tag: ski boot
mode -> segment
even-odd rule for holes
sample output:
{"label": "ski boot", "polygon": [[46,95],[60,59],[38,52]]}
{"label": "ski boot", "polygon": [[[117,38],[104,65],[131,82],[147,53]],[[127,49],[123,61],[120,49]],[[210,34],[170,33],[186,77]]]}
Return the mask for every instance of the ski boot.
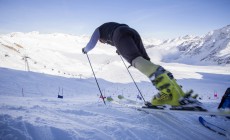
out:
{"label": "ski boot", "polygon": [[153,84],[159,91],[159,93],[152,98],[151,103],[154,106],[161,106],[167,104],[167,105],[176,106],[180,106],[180,100],[183,99],[183,98],[185,94],[182,90],[180,86],[179,86],[171,73],[167,71],[162,67],[158,65],[153,64],[152,62],[147,60],[142,57],[137,57],[132,61],[132,65],[144,74],[151,80]]}
{"label": "ski boot", "polygon": [[160,66],[150,77],[150,79],[155,87],[159,90],[159,93],[153,97],[151,103],[156,106],[167,104],[168,105],[175,106],[179,106],[181,105],[180,100],[183,99],[184,95],[185,95],[181,88],[177,83],[172,74],[164,69],[164,68]]}

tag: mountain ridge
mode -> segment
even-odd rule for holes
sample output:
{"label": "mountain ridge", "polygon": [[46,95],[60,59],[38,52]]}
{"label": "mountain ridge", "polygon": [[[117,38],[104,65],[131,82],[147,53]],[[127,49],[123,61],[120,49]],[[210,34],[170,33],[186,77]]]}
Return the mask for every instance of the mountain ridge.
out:
{"label": "mountain ridge", "polygon": [[[225,27],[208,32],[206,35],[200,37],[198,36],[193,36],[187,35],[183,37],[180,37],[163,41],[161,44],[157,45],[153,45],[147,46],[147,48],[153,51],[158,51],[156,50],[162,49],[166,52],[163,54],[162,61],[165,62],[173,62],[189,64],[198,65],[225,65],[230,64],[230,25],[225,26]],[[174,50],[174,52],[166,51],[167,49]]]}
{"label": "mountain ridge", "polygon": [[[59,67],[61,68],[55,73],[60,73],[65,70],[63,73],[73,73],[69,75],[81,74],[83,70],[74,70],[69,65],[73,64],[80,65],[84,65],[84,67],[89,67],[81,61],[88,61],[82,56],[76,56],[76,54],[81,54],[81,48],[87,44],[90,37],[85,35],[79,36],[75,36],[67,34],[58,33],[46,34],[41,34],[37,31],[26,33],[16,32],[4,35],[0,35],[0,49],[1,47],[0,56],[1,60],[7,60],[2,62],[0,66],[5,67],[19,69],[24,69],[25,65],[24,57],[29,57],[30,64],[35,63],[30,67],[39,67],[34,64],[39,64],[41,65],[38,71],[43,71],[48,67],[52,70]],[[180,63],[192,65],[216,65],[225,66],[230,64],[230,25],[225,26],[225,27],[208,32],[206,35],[200,37],[188,35],[181,37],[166,40],[148,39],[143,39],[147,51],[153,62],[176,63]],[[103,62],[110,62],[117,66],[116,61],[120,61],[119,58],[115,58],[115,48],[104,44],[98,43],[94,51],[90,52],[95,56],[97,60],[101,59],[97,69],[107,66]],[[102,54],[108,58],[103,59],[95,54]],[[63,63],[61,65],[59,60]],[[10,61],[10,65],[7,61]]]}

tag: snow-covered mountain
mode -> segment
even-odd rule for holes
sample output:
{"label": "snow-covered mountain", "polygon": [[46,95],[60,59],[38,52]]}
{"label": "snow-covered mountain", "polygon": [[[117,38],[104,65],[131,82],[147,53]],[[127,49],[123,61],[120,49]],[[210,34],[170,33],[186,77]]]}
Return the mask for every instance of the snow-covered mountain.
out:
{"label": "snow-covered mountain", "polygon": [[161,58],[163,59],[160,61],[169,62],[175,62],[188,64],[199,65],[229,65],[230,63],[230,25],[227,26],[213,31],[212,31],[201,37],[197,36],[192,36],[186,35],[188,36],[180,37],[175,39],[171,39],[163,41],[161,44],[157,45],[149,45],[148,47],[152,51],[158,51],[163,52]]}
{"label": "snow-covered mountain", "polygon": [[[0,35],[0,55],[2,60],[7,58],[9,62],[10,61],[15,63],[13,65],[3,60],[0,66],[19,69],[25,69],[25,58],[27,57],[29,68],[33,69],[34,66],[37,71],[46,71],[48,66],[54,72],[54,67],[59,68],[56,73],[67,75],[74,75],[81,74],[83,69],[71,69],[70,66],[72,64],[77,64],[84,65],[80,59],[76,54],[81,52],[81,48],[85,46],[90,37],[86,36],[76,36],[64,34],[57,33],[51,34],[39,34],[39,32],[22,33],[16,32],[18,33],[13,33],[4,35]],[[164,41],[160,40],[152,39],[143,39],[148,52],[153,61],[160,62],[168,62],[189,64],[196,65],[230,65],[230,25],[226,26],[226,27],[209,32],[208,34],[202,37],[194,36],[186,36],[173,39],[169,39]],[[99,43],[98,47],[99,46],[106,46],[106,47],[97,51],[91,53],[102,53],[106,56],[110,55],[115,56],[115,48],[104,45]],[[105,59],[97,58],[101,61],[105,61],[100,65],[111,62],[110,58],[106,60]],[[61,65],[60,60],[63,60]]]}
{"label": "snow-covered mountain", "polygon": [[[76,36],[58,33],[48,34],[41,34],[38,32],[23,33],[17,32],[4,35],[0,35],[0,67],[13,69],[16,70],[29,71],[67,77],[70,78],[81,78],[85,79],[94,77],[93,76],[86,56],[82,54],[81,49],[86,46],[90,37],[88,36]],[[191,78],[200,79],[203,77],[196,72],[205,73],[214,73],[229,74],[230,42],[229,44],[230,26],[227,26],[221,29],[212,31],[203,37],[186,36],[164,41],[153,39],[143,39],[144,44],[146,45],[147,51],[153,62],[161,65],[173,73],[177,79]],[[89,54],[93,67],[98,78],[105,79],[111,82],[127,83],[133,81],[127,76],[127,72],[119,56],[115,53],[116,49],[110,46],[99,43]],[[137,82],[144,81],[150,81],[136,69],[132,68],[130,69]],[[176,65],[180,68],[179,69],[174,67],[175,63],[181,63]],[[185,74],[184,69],[195,69],[191,71],[186,70]]]}

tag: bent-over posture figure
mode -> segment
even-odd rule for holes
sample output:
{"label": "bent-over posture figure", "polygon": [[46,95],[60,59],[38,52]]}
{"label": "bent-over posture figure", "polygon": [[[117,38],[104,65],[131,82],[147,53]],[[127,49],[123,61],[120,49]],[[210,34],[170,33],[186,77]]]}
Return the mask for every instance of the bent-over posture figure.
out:
{"label": "bent-over posture figure", "polygon": [[185,94],[177,83],[172,74],[166,70],[161,66],[155,64],[151,62],[149,57],[144,47],[140,36],[137,31],[131,28],[125,24],[121,24],[113,22],[109,22],[103,24],[97,28],[95,30],[87,46],[82,49],[82,52],[85,54],[91,50],[95,47],[98,40],[103,43],[106,43],[116,47],[119,54],[129,62],[132,66],[136,68],[150,79],[153,84],[160,92],[152,98],[151,104],[156,106],[159,105],[169,104],[167,105],[177,106],[181,105],[179,101],[184,98]]}

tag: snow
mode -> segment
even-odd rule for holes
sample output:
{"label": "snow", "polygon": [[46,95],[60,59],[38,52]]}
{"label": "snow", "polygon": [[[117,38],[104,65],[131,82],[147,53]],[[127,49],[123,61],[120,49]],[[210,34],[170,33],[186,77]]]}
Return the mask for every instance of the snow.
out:
{"label": "snow", "polygon": [[229,25],[227,26],[210,32],[205,35],[200,37],[196,36],[190,36],[188,35],[183,37],[179,37],[175,39],[169,39],[164,41],[160,44],[156,45],[148,45],[148,48],[150,48],[150,53],[154,53],[156,56],[156,52],[160,52],[160,60],[168,63],[177,62],[185,64],[198,65],[229,65],[230,63],[230,57],[229,53],[230,47],[229,45],[230,41],[230,27]]}
{"label": "snow", "polygon": [[[121,104],[106,102],[105,106],[99,97],[100,93],[96,84],[86,56],[81,53],[81,48],[84,47],[89,39],[87,36],[74,36],[60,33],[48,34],[40,34],[38,31],[29,33],[13,33],[5,35],[0,35],[0,140],[7,140],[15,139],[26,140],[38,140],[43,139],[47,140],[80,139],[128,139],[144,139],[148,140],[157,139],[164,140],[179,139],[177,140],[191,139],[224,140],[229,138],[214,133],[200,125],[198,119],[199,115],[187,114],[158,112],[152,114],[148,114],[126,106],[130,102],[122,102],[116,97],[121,94],[129,99],[137,101],[137,105],[142,105],[143,101],[137,99],[138,92],[120,58],[115,52],[115,48],[100,43],[88,54],[89,56],[102,92],[106,96],[110,96]],[[230,67],[228,64],[224,65],[219,65],[211,62],[203,66],[203,62],[195,61],[197,65],[192,64],[187,56],[179,55],[178,49],[170,47],[180,45],[185,40],[189,40],[195,42],[201,38],[197,37],[187,36],[185,37],[169,40],[165,45],[162,41],[151,39],[144,41],[147,45],[151,45],[151,40],[154,47],[150,47],[146,50],[154,63],[161,65],[173,73],[179,84],[183,86],[184,91],[192,89],[199,94],[200,100],[207,109],[216,110],[223,94],[230,84]],[[157,91],[145,76],[135,69],[131,67],[129,69],[133,76],[145,99],[150,100]],[[209,116],[202,116],[207,120],[229,131],[230,120],[220,116],[213,117]],[[215,42],[220,42],[219,35],[215,31],[208,34],[216,39]],[[229,55],[229,45],[221,50],[220,54]],[[227,27],[221,30],[223,32],[230,32]],[[27,58],[29,70],[27,70],[27,64],[25,60],[25,56],[30,57]],[[58,94],[63,94],[63,99],[57,98]],[[214,97],[214,93],[218,93],[218,97]],[[173,59],[175,61],[163,61]],[[203,47],[201,50],[206,51]],[[183,59],[183,63],[179,60]],[[216,37],[212,36],[214,33]]]}

